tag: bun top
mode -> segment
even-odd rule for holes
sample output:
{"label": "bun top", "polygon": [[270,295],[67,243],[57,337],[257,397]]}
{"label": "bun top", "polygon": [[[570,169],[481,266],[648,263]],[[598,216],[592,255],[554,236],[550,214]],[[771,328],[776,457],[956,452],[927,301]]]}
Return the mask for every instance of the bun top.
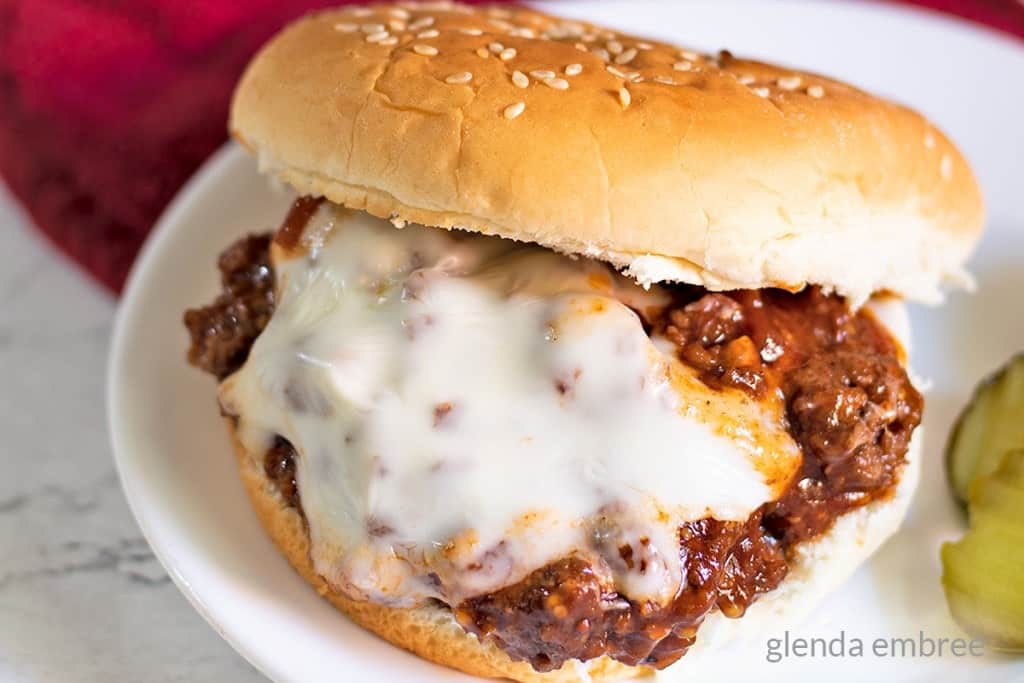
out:
{"label": "bun top", "polygon": [[259,155],[262,165],[298,190],[391,220],[494,234],[610,261],[643,282],[679,280],[717,289],[822,286],[859,301],[880,290],[934,302],[943,280],[968,281],[962,266],[980,232],[984,214],[979,187],[964,158],[943,134],[917,113],[819,75],[741,59],[724,52],[711,56],[526,9],[484,8],[436,2],[344,8],[311,14],[286,28],[253,59],[235,92],[230,125],[233,136]]}

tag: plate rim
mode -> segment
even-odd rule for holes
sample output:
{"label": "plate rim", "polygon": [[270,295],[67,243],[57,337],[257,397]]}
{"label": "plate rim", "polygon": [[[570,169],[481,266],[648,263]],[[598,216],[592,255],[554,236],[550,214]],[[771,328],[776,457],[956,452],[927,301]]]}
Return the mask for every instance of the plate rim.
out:
{"label": "plate rim", "polygon": [[132,466],[127,462],[127,451],[120,381],[129,343],[128,327],[140,303],[143,284],[164,243],[174,234],[174,227],[208,185],[232,166],[242,162],[248,153],[234,141],[228,140],[215,151],[184,184],[165,209],[147,237],[129,271],[115,315],[105,377],[107,424],[118,481],[132,515],[149,547],[176,587],[208,625],[242,657],[262,674],[273,681],[286,681],[291,679],[267,659],[253,651],[219,622],[182,571],[177,561],[165,546],[154,540],[153,523],[141,500],[142,492],[127,479]]}

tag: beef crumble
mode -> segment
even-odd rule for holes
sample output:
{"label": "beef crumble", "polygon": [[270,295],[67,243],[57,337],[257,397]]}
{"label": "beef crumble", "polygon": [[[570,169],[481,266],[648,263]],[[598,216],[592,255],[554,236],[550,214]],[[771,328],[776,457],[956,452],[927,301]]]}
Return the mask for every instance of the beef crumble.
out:
{"label": "beef crumble", "polygon": [[265,476],[274,484],[287,505],[295,509],[301,513],[301,504],[296,477],[296,453],[292,444],[282,436],[276,435],[273,443],[264,455],[264,468]]}
{"label": "beef crumble", "polygon": [[249,235],[234,243],[219,256],[218,265],[221,274],[222,292],[211,305],[186,311],[183,321],[191,336],[191,344],[188,354],[189,362],[221,379],[231,374],[243,364],[254,341],[269,321],[274,308],[274,278],[269,258],[270,235]]}
{"label": "beef crumble", "polygon": [[[812,287],[796,294],[773,290],[709,293],[697,287],[674,287],[675,302],[647,325],[649,332],[674,342],[680,360],[697,370],[704,382],[715,389],[744,391],[757,398],[776,390],[784,395],[789,429],[803,453],[802,466],[780,499],[762,506],[744,523],[703,519],[684,523],[678,530],[684,581],[674,599],[664,606],[631,600],[615,591],[603,560],[571,556],[538,569],[518,583],[452,607],[457,620],[467,631],[492,639],[514,659],[529,661],[537,671],[554,670],[570,659],[585,660],[605,655],[628,664],[665,667],[681,657],[695,641],[701,621],[714,609],[731,618],[740,617],[759,595],[777,587],[787,573],[787,558],[796,544],[826,532],[839,516],[866,503],[890,495],[899,478],[912,431],[920,421],[922,401],[899,362],[900,349],[868,311],[850,312],[844,300]],[[270,235],[245,237],[223,253],[219,262],[224,290],[211,306],[186,312],[185,321],[191,335],[190,362],[222,379],[240,367],[273,311],[273,277],[268,258]],[[278,436],[263,458],[265,473],[277,486],[287,504],[302,512],[295,476],[295,451],[287,440]],[[277,240],[293,243],[316,205],[308,200],[295,206]],[[620,548],[623,561],[632,560],[632,547]]]}

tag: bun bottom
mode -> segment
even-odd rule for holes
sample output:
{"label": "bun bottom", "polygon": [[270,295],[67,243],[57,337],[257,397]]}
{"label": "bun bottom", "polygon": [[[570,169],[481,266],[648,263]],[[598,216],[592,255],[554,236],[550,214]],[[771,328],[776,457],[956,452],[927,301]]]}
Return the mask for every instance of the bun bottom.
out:
{"label": "bun bottom", "polygon": [[[629,666],[606,657],[583,662],[567,662],[561,669],[539,674],[527,663],[514,661],[498,647],[462,630],[446,607],[397,608],[349,599],[333,590],[314,570],[309,557],[308,535],[302,517],[286,503],[264,473],[261,454],[249,453],[236,437],[233,424],[227,419],[243,483],[262,526],[295,570],[327,600],[357,624],[384,639],[427,660],[480,677],[509,679],[526,683],[577,683],[621,680],[651,673],[651,668]],[[904,516],[918,478],[920,433],[918,428],[907,455],[908,462],[893,496],[877,501],[842,516],[827,534],[797,547],[787,577],[776,589],[759,598],[741,619],[728,619],[717,613],[709,614],[700,630],[694,648],[670,669],[685,668],[685,661],[712,656],[727,643],[792,626],[806,616],[822,599],[835,590],[897,529]]]}
{"label": "bun bottom", "polygon": [[231,434],[243,484],[261,523],[274,543],[304,580],[313,586],[317,592],[357,624],[386,640],[427,660],[480,677],[510,679],[527,683],[574,683],[586,681],[622,680],[650,672],[648,667],[631,667],[605,657],[584,663],[568,662],[559,670],[539,674],[527,662],[516,662],[495,645],[480,640],[460,627],[447,608],[428,606],[411,609],[390,607],[368,602],[351,600],[333,590],[315,571],[309,558],[309,541],[304,521],[294,508],[288,507],[274,485],[264,474],[261,454],[254,454],[246,450],[236,436],[230,420],[226,420]]}

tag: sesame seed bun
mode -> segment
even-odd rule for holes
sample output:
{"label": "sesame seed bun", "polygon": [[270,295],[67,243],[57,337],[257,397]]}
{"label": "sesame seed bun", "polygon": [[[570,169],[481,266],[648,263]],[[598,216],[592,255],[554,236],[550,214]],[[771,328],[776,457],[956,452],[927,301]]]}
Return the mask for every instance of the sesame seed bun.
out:
{"label": "sesame seed bun", "polygon": [[[263,455],[247,451],[235,434],[232,420],[225,420],[232,435],[243,484],[265,530],[295,570],[325,598],[361,627],[423,658],[473,675],[532,683],[577,683],[622,680],[652,672],[648,667],[631,667],[604,656],[588,662],[570,661],[554,672],[538,673],[527,663],[513,661],[493,643],[481,641],[458,626],[449,608],[440,604],[410,609],[390,607],[369,602],[354,601],[332,589],[314,570],[309,555],[309,538],[303,519],[283,498],[263,471]],[[918,479],[920,440],[920,429],[913,437],[902,476],[891,498],[877,500],[840,517],[828,533],[798,546],[789,562],[789,573],[779,586],[756,601],[741,619],[727,619],[717,612],[708,615],[699,631],[695,645],[672,669],[684,668],[698,658],[716,657],[722,647],[739,640],[749,640],[797,625],[826,596],[838,589],[868,557],[897,530],[907,510]]]}
{"label": "sesame seed bun", "polygon": [[299,190],[381,217],[493,234],[608,260],[644,282],[680,280],[714,289],[823,286],[860,302],[881,289],[925,301],[937,301],[942,281],[968,282],[962,267],[983,226],[981,191],[964,158],[945,136],[915,112],[818,75],[722,55],[709,56],[524,9],[480,9],[432,4],[331,10],[310,15],[282,31],[252,60],[234,95],[230,125],[233,136],[258,155],[265,168]]}

